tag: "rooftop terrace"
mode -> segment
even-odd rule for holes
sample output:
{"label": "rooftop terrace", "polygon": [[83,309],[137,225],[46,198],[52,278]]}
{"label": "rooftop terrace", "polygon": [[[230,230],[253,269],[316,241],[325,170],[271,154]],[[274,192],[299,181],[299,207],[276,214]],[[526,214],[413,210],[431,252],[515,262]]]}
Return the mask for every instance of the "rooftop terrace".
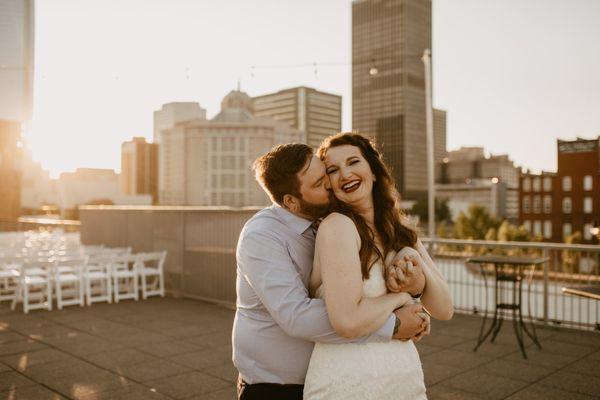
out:
{"label": "rooftop terrace", "polygon": [[[89,308],[70,307],[61,311],[35,311],[25,316],[20,310],[11,312],[6,302],[0,305],[0,399],[83,399],[87,400],[116,399],[234,399],[237,373],[231,362],[230,335],[234,312],[230,309],[199,301],[169,298],[161,299],[154,298],[138,302],[128,301],[117,304],[95,304]],[[600,337],[599,333],[553,328],[540,328],[538,334],[543,346],[541,352],[527,341],[529,360],[524,360],[519,353],[511,324],[505,324],[494,344],[487,342],[474,354],[472,350],[482,319],[478,317],[457,315],[451,322],[434,322],[432,333],[418,345],[422,360],[430,399],[587,399],[600,398]]]}

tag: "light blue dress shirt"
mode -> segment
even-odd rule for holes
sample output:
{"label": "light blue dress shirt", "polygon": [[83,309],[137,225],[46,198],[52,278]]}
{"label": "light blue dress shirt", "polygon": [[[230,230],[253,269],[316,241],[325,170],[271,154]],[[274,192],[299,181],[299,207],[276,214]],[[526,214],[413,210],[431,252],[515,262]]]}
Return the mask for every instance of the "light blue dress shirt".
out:
{"label": "light blue dress shirt", "polygon": [[241,376],[248,383],[303,384],[315,342],[333,343],[366,342],[383,342],[391,340],[395,319],[392,313],[381,329],[369,336],[350,341],[338,335],[330,325],[324,300],[310,298],[308,288],[313,261],[315,237],[309,220],[298,217],[276,204],[258,212],[245,225],[240,235],[236,252],[237,264],[237,308],[233,329],[233,361]]}

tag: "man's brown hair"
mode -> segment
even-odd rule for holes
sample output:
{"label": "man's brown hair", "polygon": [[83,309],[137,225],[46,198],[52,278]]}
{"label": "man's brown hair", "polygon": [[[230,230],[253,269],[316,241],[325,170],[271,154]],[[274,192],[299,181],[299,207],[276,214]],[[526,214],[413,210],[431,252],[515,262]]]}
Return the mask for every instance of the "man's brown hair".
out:
{"label": "man's brown hair", "polygon": [[300,181],[297,175],[311,158],[313,154],[312,148],[304,144],[292,143],[276,146],[267,153],[255,160],[253,164],[256,179],[274,202],[283,205],[283,199],[284,195],[289,194],[298,198],[302,198],[300,191]]}

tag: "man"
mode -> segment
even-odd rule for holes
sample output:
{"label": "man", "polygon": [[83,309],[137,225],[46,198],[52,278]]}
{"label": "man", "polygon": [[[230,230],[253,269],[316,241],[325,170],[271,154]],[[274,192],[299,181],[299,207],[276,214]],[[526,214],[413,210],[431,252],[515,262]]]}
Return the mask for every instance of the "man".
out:
{"label": "man", "polygon": [[[323,300],[310,298],[307,290],[313,263],[315,234],[314,221],[328,213],[330,199],[329,182],[323,162],[314,155],[311,148],[302,144],[287,144],[276,147],[255,161],[256,178],[275,204],[260,211],[247,222],[240,235],[237,250],[237,308],[233,330],[233,361],[239,372],[238,395],[239,400],[266,399],[302,399],[303,385],[314,343],[380,342],[392,340],[406,340],[426,334],[429,321],[419,314],[423,310],[421,305],[408,305],[391,314],[385,324],[369,336],[350,339],[341,338],[331,327]],[[425,279],[421,270],[403,289],[415,296],[423,291]]]}

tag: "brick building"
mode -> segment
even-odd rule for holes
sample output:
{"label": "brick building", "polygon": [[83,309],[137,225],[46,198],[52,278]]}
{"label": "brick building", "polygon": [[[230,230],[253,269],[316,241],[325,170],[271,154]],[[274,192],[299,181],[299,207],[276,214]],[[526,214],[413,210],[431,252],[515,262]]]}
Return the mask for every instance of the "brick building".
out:
{"label": "brick building", "polygon": [[520,176],[519,207],[519,219],[533,234],[540,234],[546,241],[563,242],[566,237],[576,232],[580,232],[584,243],[598,243],[598,239],[592,235],[592,228],[600,226],[600,192],[598,188],[600,184],[600,137],[590,140],[581,138],[571,141],[557,140],[557,151],[558,169],[556,173],[545,172],[539,175],[527,173]]}

